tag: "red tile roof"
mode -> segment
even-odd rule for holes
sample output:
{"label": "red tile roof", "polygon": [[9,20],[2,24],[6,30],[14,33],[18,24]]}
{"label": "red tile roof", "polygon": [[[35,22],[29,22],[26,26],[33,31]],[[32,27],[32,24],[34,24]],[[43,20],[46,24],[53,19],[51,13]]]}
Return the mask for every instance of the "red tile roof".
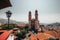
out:
{"label": "red tile roof", "polygon": [[35,34],[34,34],[30,36],[30,40],[37,40],[37,38],[40,40],[46,40],[50,37],[56,38],[60,38],[59,36],[60,36],[59,34],[54,31],[48,31],[44,32],[42,34],[42,32]]}
{"label": "red tile roof", "polygon": [[52,35],[44,33],[39,33],[35,35],[32,35],[30,36],[30,40],[37,40],[37,38],[40,40],[47,40],[48,37],[54,37]]}
{"label": "red tile roof", "polygon": [[53,31],[46,31],[45,33],[49,34],[55,37],[58,37],[59,34],[57,32]]}
{"label": "red tile roof", "polygon": [[0,40],[6,40],[8,37],[13,31],[14,30],[8,30],[10,31],[6,30],[0,30],[0,32],[4,32],[0,35]]}
{"label": "red tile roof", "polygon": [[25,27],[27,25],[23,23],[20,24],[16,24],[19,26]]}

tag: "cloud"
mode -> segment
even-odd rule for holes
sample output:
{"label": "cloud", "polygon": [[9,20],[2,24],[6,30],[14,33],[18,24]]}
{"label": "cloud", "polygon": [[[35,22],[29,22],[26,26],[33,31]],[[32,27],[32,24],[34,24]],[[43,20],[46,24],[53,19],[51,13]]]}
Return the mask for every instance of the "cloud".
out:
{"label": "cloud", "polygon": [[[13,20],[17,20],[17,21],[28,21],[28,13],[29,11],[32,11],[32,15],[34,17],[34,15],[35,13],[34,13],[37,8],[39,14],[39,20],[40,20],[40,22],[43,22],[44,23],[60,22],[60,0],[10,0],[11,1],[12,7],[11,8],[7,8],[3,10],[0,10],[0,13],[1,15],[0,16],[1,18],[6,18],[5,13],[6,11],[10,10],[13,14],[12,14],[11,19],[13,19]],[[1,13],[2,13],[2,14]]]}

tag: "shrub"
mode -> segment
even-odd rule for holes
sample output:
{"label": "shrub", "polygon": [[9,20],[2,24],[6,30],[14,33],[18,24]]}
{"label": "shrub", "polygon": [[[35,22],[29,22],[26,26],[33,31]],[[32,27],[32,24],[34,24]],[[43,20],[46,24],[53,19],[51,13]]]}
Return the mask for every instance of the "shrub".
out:
{"label": "shrub", "polygon": [[26,35],[25,37],[26,31],[22,30],[21,32],[17,33],[16,37],[17,35],[19,39],[20,37],[22,39],[26,37]]}

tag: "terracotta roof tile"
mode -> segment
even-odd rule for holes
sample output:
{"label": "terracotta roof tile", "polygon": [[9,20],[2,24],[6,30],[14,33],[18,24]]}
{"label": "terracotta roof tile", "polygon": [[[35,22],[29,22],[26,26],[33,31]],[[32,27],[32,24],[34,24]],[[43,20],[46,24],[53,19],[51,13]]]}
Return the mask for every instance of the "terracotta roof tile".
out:
{"label": "terracotta roof tile", "polygon": [[34,34],[30,36],[30,40],[37,40],[37,38],[40,40],[46,40],[50,37],[57,38],[59,37],[59,34],[54,31],[47,31],[45,32],[41,33],[43,32],[41,32],[34,35]]}
{"label": "terracotta roof tile", "polygon": [[13,30],[8,30],[10,31],[6,30],[0,30],[0,32],[4,32],[0,35],[0,40],[6,40],[10,34],[11,34]]}

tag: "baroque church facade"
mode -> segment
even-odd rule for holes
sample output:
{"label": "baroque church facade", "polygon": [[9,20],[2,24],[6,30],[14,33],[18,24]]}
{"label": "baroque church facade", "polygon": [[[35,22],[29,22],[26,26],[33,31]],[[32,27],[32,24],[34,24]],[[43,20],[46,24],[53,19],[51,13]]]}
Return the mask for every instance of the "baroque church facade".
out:
{"label": "baroque church facade", "polygon": [[41,31],[41,30],[38,18],[38,12],[39,11],[35,10],[35,19],[32,19],[31,11],[29,11],[28,19],[29,23],[29,29],[38,30],[36,31]]}

